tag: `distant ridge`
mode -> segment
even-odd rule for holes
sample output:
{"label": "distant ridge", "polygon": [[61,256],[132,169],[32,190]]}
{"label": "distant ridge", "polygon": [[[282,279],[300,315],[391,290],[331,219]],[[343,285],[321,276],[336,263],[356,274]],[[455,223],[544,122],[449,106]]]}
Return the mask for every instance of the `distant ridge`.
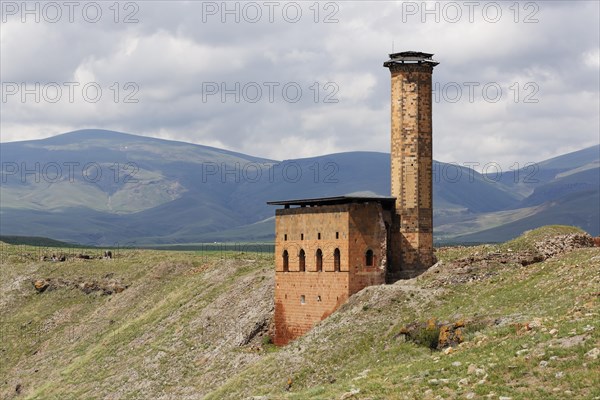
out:
{"label": "distant ridge", "polygon": [[[274,207],[268,206],[267,201],[325,197],[368,193],[373,196],[388,196],[390,192],[389,154],[377,152],[347,152],[307,158],[277,161],[202,145],[97,129],[84,129],[44,139],[0,144],[2,163],[0,194],[1,217],[0,234],[12,236],[41,236],[90,246],[117,245],[160,245],[224,241],[272,241]],[[600,146],[594,146],[538,163],[534,181],[514,183],[512,174],[507,174],[498,182],[463,168],[461,180],[446,179],[441,172],[450,165],[434,160],[434,232],[436,243],[502,241],[517,236],[526,230],[549,224],[576,225],[594,235],[599,234]],[[91,174],[86,176],[82,168],[90,165]],[[77,165],[71,177],[67,165]],[[532,171],[522,170],[518,176],[525,177]],[[20,170],[23,166],[31,172],[22,175]]]}
{"label": "distant ridge", "polygon": [[219,148],[177,140],[152,137],[102,129],[81,129],[60,134],[42,139],[5,143],[27,143],[34,144],[38,143],[45,144],[70,144],[75,140],[79,141],[84,140],[112,140],[124,142],[125,141],[138,141],[160,144],[167,144],[189,146],[195,146],[199,148],[213,150],[221,153],[252,158],[259,160],[269,160],[262,158],[249,156],[241,153]]}
{"label": "distant ridge", "polygon": [[17,245],[24,245],[46,247],[82,247],[77,244],[64,242],[44,237],[18,236],[12,236],[0,235],[0,241],[8,244]]}

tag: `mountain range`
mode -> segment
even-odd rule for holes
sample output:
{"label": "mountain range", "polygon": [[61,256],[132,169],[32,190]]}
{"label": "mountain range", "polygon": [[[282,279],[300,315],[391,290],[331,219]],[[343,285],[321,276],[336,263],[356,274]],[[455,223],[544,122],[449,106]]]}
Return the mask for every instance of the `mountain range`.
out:
{"label": "mountain range", "polygon": [[[154,245],[234,241],[243,242],[272,240],[274,229],[274,208],[267,205],[266,201],[354,194],[390,195],[389,154],[374,152],[350,152],[293,160],[271,160],[211,147],[102,130],[80,130],[40,140],[0,143],[1,174],[0,197],[0,234],[48,237],[86,245]],[[465,167],[434,161],[434,214],[435,238],[438,243],[499,242],[515,237],[527,230],[549,224],[575,225],[594,235],[600,235],[600,146],[593,146],[500,175],[484,175]]]}

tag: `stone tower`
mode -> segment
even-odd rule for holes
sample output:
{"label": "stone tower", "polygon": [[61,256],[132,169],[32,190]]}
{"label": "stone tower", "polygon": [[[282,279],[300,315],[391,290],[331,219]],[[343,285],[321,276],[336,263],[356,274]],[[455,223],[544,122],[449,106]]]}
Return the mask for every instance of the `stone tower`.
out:
{"label": "stone tower", "polygon": [[418,275],[433,264],[432,191],[432,72],[436,62],[431,59],[432,54],[413,52],[390,54],[390,60],[383,65],[390,69],[392,86],[391,94],[391,185],[392,197],[343,195],[332,197],[274,201],[267,204],[284,206],[275,212],[275,327],[274,344],[284,345],[309,331],[314,325],[334,312],[354,294],[366,287]]}
{"label": "stone tower", "polygon": [[391,72],[391,195],[396,198],[395,213],[391,236],[391,262],[388,266],[388,280],[410,277],[419,274],[434,263],[433,248],[432,174],[432,70],[438,63],[431,59],[433,54],[410,51],[390,54],[390,59],[384,64]]}

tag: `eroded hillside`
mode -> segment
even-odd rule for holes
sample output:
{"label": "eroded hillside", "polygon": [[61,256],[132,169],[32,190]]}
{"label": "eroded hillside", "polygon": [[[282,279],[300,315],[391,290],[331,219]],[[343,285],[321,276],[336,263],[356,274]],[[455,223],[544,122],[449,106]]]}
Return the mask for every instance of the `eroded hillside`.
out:
{"label": "eroded hillside", "polygon": [[[268,327],[273,310],[273,274],[269,257],[255,254],[204,254],[140,251],[122,251],[111,260],[101,259],[68,259],[64,262],[34,262],[35,249],[4,247],[0,306],[3,320],[2,361],[2,398],[111,398],[198,398],[221,385],[225,379],[224,371],[237,371],[261,359],[261,354],[257,350]],[[119,293],[107,294],[101,290],[86,292],[85,287],[114,280],[128,287]],[[40,293],[32,282],[41,280],[66,283],[51,290],[52,286]]]}

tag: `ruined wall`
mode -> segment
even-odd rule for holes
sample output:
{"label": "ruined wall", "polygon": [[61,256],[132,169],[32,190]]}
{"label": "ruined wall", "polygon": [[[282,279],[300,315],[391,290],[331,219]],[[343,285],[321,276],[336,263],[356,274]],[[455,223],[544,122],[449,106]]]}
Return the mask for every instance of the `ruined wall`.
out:
{"label": "ruined wall", "polygon": [[[351,273],[350,282],[350,294],[354,294],[367,286],[385,283],[386,271],[388,256],[388,236],[386,226],[391,227],[391,211],[383,209],[380,203],[364,203],[360,204],[352,204],[349,213],[349,269]],[[366,251],[370,249],[373,253],[373,266],[366,266]]]}
{"label": "ruined wall", "polygon": [[[274,344],[283,345],[307,332],[317,322],[325,318],[348,299],[348,205],[333,205],[329,206],[283,209],[276,210],[276,243],[275,312],[275,331]],[[336,248],[340,250],[340,272],[334,272],[334,252]],[[301,249],[305,251],[305,272],[299,272],[299,253]],[[322,272],[317,272],[316,253],[319,248],[323,254]],[[284,272],[282,255],[286,249],[289,253],[289,272]]]}
{"label": "ruined wall", "polygon": [[283,345],[307,332],[318,322],[326,318],[348,299],[348,280],[349,274],[345,272],[276,272],[275,301],[275,331],[274,344]]}
{"label": "ruined wall", "polygon": [[315,256],[316,250],[320,248],[323,253],[323,271],[334,271],[333,258],[333,253],[336,248],[340,249],[342,270],[347,272],[348,258],[348,204],[343,205],[336,205],[283,209],[276,210],[276,237],[275,241],[276,249],[276,272],[283,271],[283,261],[282,257],[283,250],[288,250],[290,271],[298,271],[298,254],[300,249],[304,249],[306,256],[306,271],[316,271]]}
{"label": "ruined wall", "polygon": [[401,274],[422,271],[433,264],[432,162],[432,66],[426,63],[416,64],[407,63],[390,65],[392,91],[391,116],[391,182],[392,196],[396,198],[396,216],[395,224],[397,228],[392,236],[393,244],[391,271]]}
{"label": "ruined wall", "polygon": [[[350,204],[284,209],[276,210],[275,334],[274,344],[283,345],[309,331],[315,324],[328,316],[347,300],[350,295],[368,285],[384,283],[387,246],[385,222],[391,223],[391,213],[382,209],[380,203]],[[365,253],[368,248],[373,249],[375,265],[371,267],[365,266]],[[319,248],[323,252],[322,271],[317,271],[316,253]],[[305,253],[305,271],[300,271],[299,254],[301,248]],[[336,248],[340,250],[339,271],[335,271],[334,252]],[[288,250],[288,272],[284,271],[283,252]]]}

